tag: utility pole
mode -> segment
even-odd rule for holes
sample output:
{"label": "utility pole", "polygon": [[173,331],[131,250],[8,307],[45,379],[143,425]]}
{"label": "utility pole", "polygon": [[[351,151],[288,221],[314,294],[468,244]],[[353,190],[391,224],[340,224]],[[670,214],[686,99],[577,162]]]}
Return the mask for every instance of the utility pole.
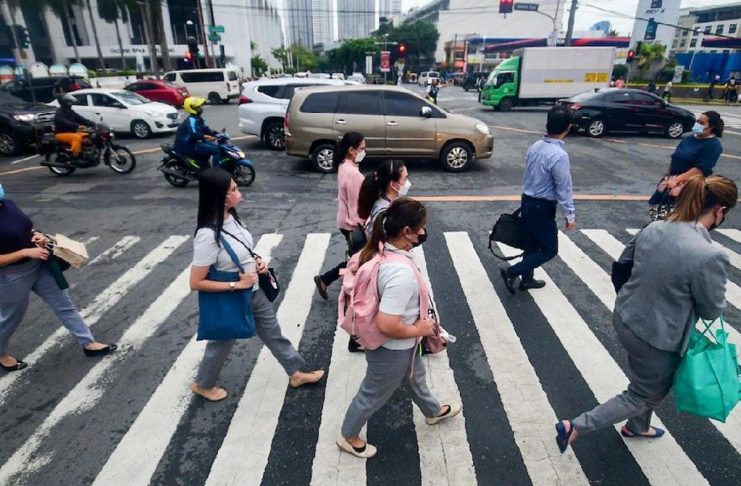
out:
{"label": "utility pole", "polygon": [[578,0],[572,0],[571,3],[570,15],[569,16],[567,32],[566,33],[564,45],[570,47],[572,38],[576,12],[577,8]]}
{"label": "utility pole", "polygon": [[202,6],[201,0],[197,0],[197,12],[200,25],[202,26],[201,33],[203,37],[202,39],[204,46],[204,52],[206,63],[208,67],[215,67],[211,61],[211,54],[209,50],[209,45],[206,33],[208,29],[205,24],[203,15]]}
{"label": "utility pole", "polygon": [[[388,50],[388,45],[396,45],[399,43],[397,42],[389,42],[388,39],[388,33],[384,34],[383,35],[384,39],[383,42],[374,42],[374,44],[379,45],[383,44],[383,50],[386,51]],[[386,84],[387,80],[387,76],[388,72],[384,70],[384,85]]]}

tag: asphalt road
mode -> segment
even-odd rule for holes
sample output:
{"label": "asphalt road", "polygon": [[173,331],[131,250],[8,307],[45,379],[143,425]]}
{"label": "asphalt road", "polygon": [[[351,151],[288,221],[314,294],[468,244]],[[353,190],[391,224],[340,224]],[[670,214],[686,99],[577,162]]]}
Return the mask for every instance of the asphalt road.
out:
{"label": "asphalt road", "polygon": [[[35,297],[11,344],[13,354],[31,362],[24,372],[0,375],[0,485],[156,484],[167,485],[234,484],[484,484],[738,484],[741,477],[741,408],[724,425],[676,412],[671,398],[660,406],[657,414],[670,435],[654,442],[624,441],[615,429],[606,429],[578,441],[572,454],[561,456],[553,442],[555,417],[572,417],[623,390],[628,363],[611,327],[613,295],[609,281],[610,262],[635,229],[647,223],[645,198],[666,169],[675,142],[660,137],[612,136],[597,140],[577,135],[567,139],[577,200],[577,230],[561,235],[559,256],[543,268],[550,281],[546,289],[509,296],[497,275],[502,264],[487,252],[487,234],[499,213],[516,208],[526,150],[544,131],[546,108],[500,113],[477,104],[475,95],[453,87],[441,90],[439,105],[484,121],[496,136],[494,157],[476,162],[465,174],[448,174],[432,161],[410,161],[411,196],[428,198],[429,222],[423,260],[443,325],[459,339],[444,354],[425,358],[432,388],[441,400],[462,400],[463,416],[434,427],[424,425],[408,398],[400,391],[368,423],[367,438],[379,447],[379,455],[366,464],[339,454],[334,444],[345,409],[363,376],[364,357],[347,353],[345,332],[335,332],[336,306],[317,297],[311,277],[341,260],[345,246],[335,227],[336,176],[314,173],[307,161],[262,149],[256,139],[238,139],[256,165],[257,177],[239,208],[265,255],[270,254],[283,288],[277,313],[284,332],[311,366],[328,370],[326,383],[293,391],[278,364],[256,338],[236,345],[219,381],[231,395],[217,405],[193,398],[188,388],[203,349],[193,337],[198,320],[196,298],[186,289],[198,188],[173,189],[157,171],[163,138],[141,141],[120,139],[139,154],[136,172],[122,177],[101,166],[60,179],[24,156],[0,160],[0,180],[8,196],[31,215],[37,228],[87,241],[92,262],[84,269],[68,271],[71,294],[98,339],[121,344],[116,356],[97,360],[84,357],[48,309]],[[734,341],[741,344],[741,235],[738,215],[732,213],[715,239],[732,254],[727,317]],[[715,172],[741,181],[741,112],[733,107],[719,109],[727,121],[724,152]],[[238,137],[236,105],[208,107],[205,115],[214,129],[223,127]],[[368,161],[361,169],[371,171],[378,161]]]}

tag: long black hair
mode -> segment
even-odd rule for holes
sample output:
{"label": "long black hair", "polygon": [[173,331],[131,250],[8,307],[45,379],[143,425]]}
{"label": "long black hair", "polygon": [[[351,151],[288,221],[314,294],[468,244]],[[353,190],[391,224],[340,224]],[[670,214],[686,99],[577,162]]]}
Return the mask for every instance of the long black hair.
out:
{"label": "long black hair", "polygon": [[[218,244],[224,220],[224,210],[226,202],[226,196],[228,192],[232,181],[231,174],[225,170],[220,168],[211,167],[204,170],[198,175],[199,183],[199,195],[196,233],[200,229],[206,227],[215,228],[215,239]],[[230,208],[229,213],[238,221],[240,221],[235,208]]]}
{"label": "long black hair", "polygon": [[351,131],[344,134],[334,153],[334,158],[335,166],[337,166],[343,162],[347,157],[348,152],[351,147],[357,149],[365,138],[363,134],[353,131]]}
{"label": "long black hair", "polygon": [[709,119],[709,126],[711,127],[711,131],[717,138],[722,138],[722,134],[724,129],[724,122],[721,117],[719,113],[715,111],[708,111],[703,114]]}
{"label": "long black hair", "polygon": [[371,237],[362,250],[359,260],[360,265],[372,259],[378,251],[380,243],[386,243],[389,239],[398,237],[406,226],[417,232],[427,223],[427,214],[425,206],[418,201],[407,197],[400,197],[391,203],[389,207],[378,215],[375,220]]}
{"label": "long black hair", "polygon": [[367,175],[362,183],[358,199],[358,216],[366,221],[370,216],[374,204],[387,190],[391,182],[399,182],[403,170],[405,166],[403,160],[393,159],[389,159],[382,162],[373,173]]}

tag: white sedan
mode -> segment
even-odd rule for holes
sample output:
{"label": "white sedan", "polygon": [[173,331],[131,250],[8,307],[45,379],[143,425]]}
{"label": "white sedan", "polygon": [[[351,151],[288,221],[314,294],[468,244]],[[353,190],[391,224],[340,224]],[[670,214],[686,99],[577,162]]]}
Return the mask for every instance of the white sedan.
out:
{"label": "white sedan", "polygon": [[84,89],[70,93],[78,100],[78,104],[73,106],[73,110],[89,120],[105,124],[115,132],[124,133],[130,133],[137,138],[144,139],[154,134],[169,133],[175,132],[179,124],[179,118],[178,111],[173,107],[163,103],[153,102],[133,92],[122,90],[100,89]]}

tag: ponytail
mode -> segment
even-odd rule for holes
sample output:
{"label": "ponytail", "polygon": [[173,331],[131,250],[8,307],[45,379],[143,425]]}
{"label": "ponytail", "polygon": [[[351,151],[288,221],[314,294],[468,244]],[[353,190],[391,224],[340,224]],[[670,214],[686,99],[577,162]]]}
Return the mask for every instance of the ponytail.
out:
{"label": "ponytail", "polygon": [[358,149],[364,139],[364,136],[358,132],[351,131],[344,134],[333,155],[333,159],[335,166],[339,166],[347,157],[350,148]]}
{"label": "ponytail", "polygon": [[402,197],[392,202],[387,209],[379,213],[374,222],[371,237],[361,251],[359,259],[359,264],[361,265],[372,259],[377,253],[380,245],[386,243],[389,239],[398,237],[402,232],[405,227],[409,227],[416,231],[422,228],[426,223],[427,218],[426,209],[423,204],[413,199]]}
{"label": "ponytail", "polygon": [[696,221],[706,212],[720,206],[729,210],[736,206],[738,195],[736,184],[732,180],[722,176],[712,176],[705,178],[701,175],[696,175],[687,181],[677,199],[676,207],[667,220],[674,222],[687,222]]}
{"label": "ponytail", "polygon": [[374,203],[386,192],[391,182],[398,182],[401,177],[402,171],[405,166],[404,161],[389,159],[382,162],[373,173],[367,175],[362,183],[358,200],[358,214],[361,219],[366,220],[370,217]]}
{"label": "ponytail", "polygon": [[703,113],[708,119],[710,127],[712,127],[711,133],[717,137],[722,139],[722,135],[724,128],[724,122],[721,117],[719,113],[715,111],[708,111]]}

